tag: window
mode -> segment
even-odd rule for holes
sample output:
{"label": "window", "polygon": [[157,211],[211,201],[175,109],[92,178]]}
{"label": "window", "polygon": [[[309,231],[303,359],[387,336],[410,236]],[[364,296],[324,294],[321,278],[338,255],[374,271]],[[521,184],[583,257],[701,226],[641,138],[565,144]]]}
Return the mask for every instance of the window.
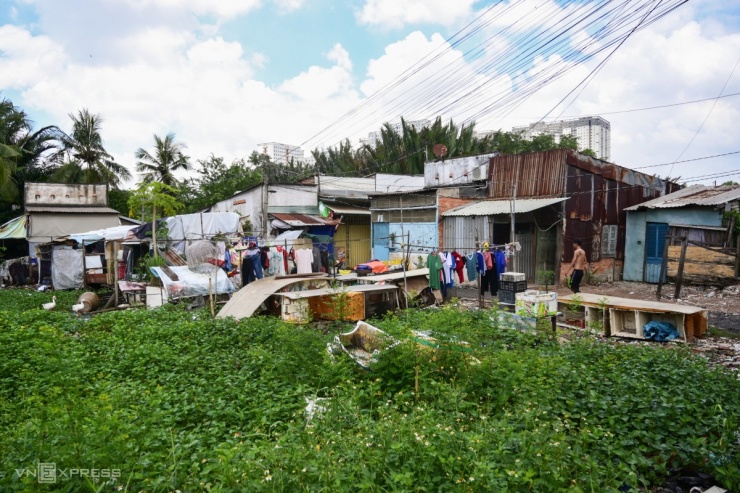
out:
{"label": "window", "polygon": [[602,227],[601,250],[601,257],[612,257],[616,256],[617,239],[618,225],[605,225]]}

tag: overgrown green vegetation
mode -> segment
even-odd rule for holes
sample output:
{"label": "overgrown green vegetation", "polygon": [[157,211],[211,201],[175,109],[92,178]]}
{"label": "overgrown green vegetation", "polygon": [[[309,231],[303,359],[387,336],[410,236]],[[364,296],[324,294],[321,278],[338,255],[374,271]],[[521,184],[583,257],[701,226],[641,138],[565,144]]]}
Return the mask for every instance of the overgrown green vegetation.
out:
{"label": "overgrown green vegetation", "polygon": [[[76,317],[65,308],[77,294],[60,292],[57,312],[37,309],[50,293],[2,291],[0,301],[0,490],[7,491],[384,491],[646,491],[675,467],[692,466],[713,474],[732,492],[740,488],[737,435],[740,413],[740,384],[735,373],[713,369],[685,348],[607,344],[586,339],[563,345],[548,331],[525,333],[498,326],[493,311],[464,311],[456,307],[405,312],[373,322],[404,342],[383,353],[371,372],[362,371],[343,355],[329,356],[325,344],[333,337],[307,327],[287,325],[276,318],[251,318],[238,323],[175,307],[107,313],[90,318]],[[40,485],[35,478],[17,476],[38,463],[55,463],[58,470],[102,468],[121,476],[109,482],[62,476],[54,485]],[[410,330],[432,330],[442,349],[415,343]],[[310,423],[304,418],[305,397],[327,397]]]}

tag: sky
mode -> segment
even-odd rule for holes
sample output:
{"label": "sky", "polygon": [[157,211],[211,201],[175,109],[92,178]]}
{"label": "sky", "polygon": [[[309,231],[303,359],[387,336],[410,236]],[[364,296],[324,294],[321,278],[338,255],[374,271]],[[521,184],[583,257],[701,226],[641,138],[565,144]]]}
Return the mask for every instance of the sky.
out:
{"label": "sky", "polygon": [[[577,85],[604,59],[604,53],[569,62],[562,59],[566,45],[548,53],[531,53],[520,66],[482,63],[510,53],[523,54],[532,32],[550,28],[558,16],[574,15],[573,2],[550,0],[476,0],[178,0],[3,0],[0,4],[0,94],[27,112],[37,127],[53,124],[68,132],[71,128],[70,114],[85,108],[103,116],[102,136],[107,150],[134,172],[136,148],[153,146],[153,136],[174,132],[193,161],[215,154],[229,160],[245,158],[263,142],[282,142],[311,148],[335,145],[344,138],[358,139],[387,121],[444,118],[461,122],[476,121],[477,130],[505,130],[539,120],[578,115],[601,115],[611,122],[612,161],[626,167],[683,179],[736,171],[717,181],[740,180],[740,153],[709,159],[694,159],[740,151],[740,95],[711,99],[740,92],[740,3],[721,0],[692,0],[653,24],[634,33],[617,49],[585,87]],[[567,65],[567,73],[527,98],[520,97],[527,81],[541,70]],[[450,46],[448,39],[483,15],[491,22],[466,45]],[[503,36],[501,29],[517,11],[530,25]],[[442,53],[432,64],[412,73],[406,72],[431,53]],[[571,47],[595,34],[585,29],[566,40]],[[649,110],[623,111],[700,100],[708,101]],[[384,89],[402,73],[406,80],[391,91]],[[503,111],[499,103],[508,97],[519,102]],[[481,48],[474,57],[471,45]],[[698,182],[714,183],[713,177]]]}

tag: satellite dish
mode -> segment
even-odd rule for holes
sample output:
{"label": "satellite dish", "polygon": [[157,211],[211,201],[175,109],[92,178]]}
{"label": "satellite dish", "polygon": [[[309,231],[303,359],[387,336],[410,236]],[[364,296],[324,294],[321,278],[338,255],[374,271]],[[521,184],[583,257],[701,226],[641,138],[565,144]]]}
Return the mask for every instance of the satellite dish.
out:
{"label": "satellite dish", "polygon": [[433,151],[437,158],[444,158],[444,156],[446,156],[448,151],[447,147],[443,144],[435,144],[433,148]]}

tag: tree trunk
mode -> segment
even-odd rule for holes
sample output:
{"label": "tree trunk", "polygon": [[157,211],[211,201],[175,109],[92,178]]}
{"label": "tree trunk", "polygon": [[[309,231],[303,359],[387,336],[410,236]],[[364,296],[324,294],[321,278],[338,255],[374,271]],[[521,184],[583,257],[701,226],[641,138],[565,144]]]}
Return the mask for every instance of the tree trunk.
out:
{"label": "tree trunk", "polygon": [[155,258],[158,257],[158,251],[156,235],[156,205],[154,205],[153,208],[152,231],[153,249]]}

